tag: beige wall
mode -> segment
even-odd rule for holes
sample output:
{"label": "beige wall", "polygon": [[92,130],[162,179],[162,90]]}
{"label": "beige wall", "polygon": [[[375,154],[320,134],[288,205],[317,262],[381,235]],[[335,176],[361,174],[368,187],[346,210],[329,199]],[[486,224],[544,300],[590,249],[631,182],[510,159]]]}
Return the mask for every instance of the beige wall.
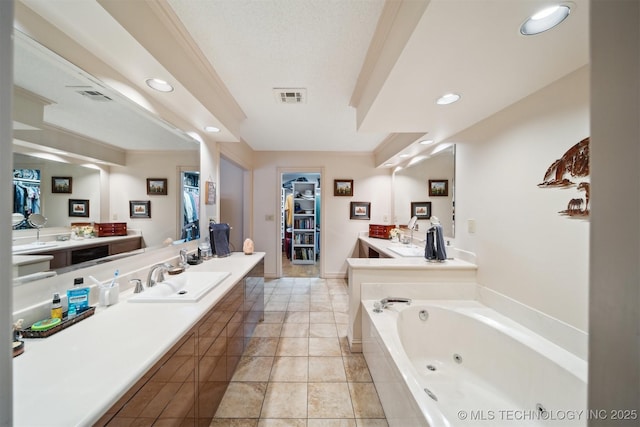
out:
{"label": "beige wall", "polygon": [[[276,276],[277,259],[281,251],[279,230],[280,200],[280,177],[278,173],[279,168],[284,168],[288,171],[317,171],[322,169],[321,236],[320,242],[321,264],[324,270],[324,277],[346,277],[347,271],[346,259],[356,253],[358,232],[367,231],[370,223],[382,223],[384,216],[390,217],[390,171],[386,169],[375,169],[372,154],[333,153],[315,152],[257,152],[254,157],[253,190],[253,232],[256,251],[266,251],[265,262],[265,274],[270,277]],[[371,221],[349,220],[351,201],[371,202]],[[333,197],[334,179],[354,179],[354,197]]]}
{"label": "beige wall", "polygon": [[[570,199],[585,196],[574,189],[543,189],[538,187],[548,167],[571,147],[589,135],[589,70],[583,68],[449,139],[457,144],[456,159],[456,243],[460,248],[476,252],[479,266],[478,280],[481,284],[587,332],[588,313],[589,221],[562,217],[558,212],[565,209]],[[476,220],[476,232],[472,234],[468,229],[468,220]]]}
{"label": "beige wall", "polygon": [[[119,222],[127,222],[129,228],[141,229],[146,247],[151,247],[159,245],[167,238],[177,239],[177,223],[180,193],[179,166],[190,166],[195,170],[199,170],[199,156],[198,151],[181,152],[132,152],[127,154],[126,167],[112,167],[110,173],[110,212],[108,221]],[[151,204],[151,219],[130,218],[129,211],[129,200],[149,200]],[[168,178],[168,194],[164,196],[151,196],[146,194],[146,178]]]}

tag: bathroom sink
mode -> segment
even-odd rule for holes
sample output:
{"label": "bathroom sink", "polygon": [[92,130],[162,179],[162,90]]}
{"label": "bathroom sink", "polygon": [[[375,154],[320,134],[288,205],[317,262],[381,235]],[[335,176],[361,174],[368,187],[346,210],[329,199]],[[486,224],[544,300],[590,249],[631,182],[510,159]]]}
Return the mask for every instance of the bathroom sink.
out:
{"label": "bathroom sink", "polygon": [[130,302],[141,303],[194,302],[198,301],[230,275],[230,272],[192,272],[188,271],[177,275],[174,275],[150,288],[145,288],[143,292],[134,295],[127,300]]}
{"label": "bathroom sink", "polygon": [[425,257],[425,248],[414,245],[408,246],[390,246],[388,249],[402,256],[407,257]]}
{"label": "bathroom sink", "polygon": [[28,244],[16,245],[12,246],[12,252],[13,254],[32,251],[37,250],[54,247],[58,245],[55,243],[46,243],[32,243]]}

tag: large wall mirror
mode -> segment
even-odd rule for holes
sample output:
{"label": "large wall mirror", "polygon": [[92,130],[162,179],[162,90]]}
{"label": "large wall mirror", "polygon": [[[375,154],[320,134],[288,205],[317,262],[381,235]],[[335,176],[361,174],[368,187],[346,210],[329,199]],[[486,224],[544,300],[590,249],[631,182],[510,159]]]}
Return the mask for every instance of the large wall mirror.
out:
{"label": "large wall mirror", "polygon": [[80,69],[32,39],[15,28],[14,47],[14,169],[25,167],[41,167],[42,214],[48,218],[47,226],[69,226],[71,220],[66,214],[69,195],[51,195],[51,176],[73,176],[73,198],[90,199],[91,211],[90,220],[108,222],[110,218],[101,218],[100,192],[106,189],[96,182],[100,175],[97,165],[108,170],[110,164],[108,158],[112,157],[111,165],[125,166],[125,155],[126,151],[198,150],[194,140],[184,132],[172,126],[101,81]]}
{"label": "large wall mirror", "polygon": [[[400,224],[407,224],[413,215],[412,206],[426,207],[430,210],[429,214],[435,216],[439,219],[446,237],[455,237],[455,223],[454,218],[455,194],[455,145],[450,145],[443,149],[425,156],[416,159],[407,166],[394,172],[393,181],[394,209],[395,223]],[[419,219],[420,229],[426,230],[428,219]],[[430,180],[432,187],[430,192]]]}
{"label": "large wall mirror", "polygon": [[[38,210],[47,220],[46,227],[69,227],[72,222],[128,222],[130,228],[140,228],[147,237],[157,235],[160,243],[167,237],[180,240],[182,231],[182,188],[175,158],[166,152],[183,153],[183,165],[189,165],[189,170],[197,173],[199,145],[188,135],[100,80],[82,70],[18,30],[14,28],[14,67],[13,156],[14,170],[38,170],[39,186]],[[109,182],[117,186],[141,188],[143,198],[148,199],[145,178],[157,176],[166,177],[173,186],[168,197],[156,196],[153,200],[155,209],[152,221],[132,223],[127,212],[116,217],[111,211],[128,205],[129,200],[138,197],[124,197],[110,189]],[[88,201],[89,215],[79,219],[70,214],[70,199]],[[56,188],[53,177],[71,178],[72,191]],[[139,159],[148,152],[155,157],[151,166],[147,166]],[[137,153],[137,164],[128,165],[130,152]],[[24,179],[22,191],[29,192],[28,184],[33,184]],[[162,245],[147,242],[145,238],[147,248]],[[15,194],[6,195],[13,205]],[[13,232],[24,236],[27,232],[17,230]],[[161,157],[173,159],[162,164]],[[117,185],[113,179],[117,174]]]}

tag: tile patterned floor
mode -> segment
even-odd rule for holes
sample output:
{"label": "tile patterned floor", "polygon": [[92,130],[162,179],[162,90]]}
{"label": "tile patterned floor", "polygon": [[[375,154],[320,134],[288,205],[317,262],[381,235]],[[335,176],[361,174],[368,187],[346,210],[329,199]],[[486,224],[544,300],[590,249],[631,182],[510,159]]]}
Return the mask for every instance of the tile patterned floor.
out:
{"label": "tile patterned floor", "polygon": [[320,277],[319,266],[319,260],[313,264],[296,264],[292,263],[290,259],[289,260],[284,252],[282,254],[282,277]]}
{"label": "tile patterned floor", "polygon": [[210,426],[247,427],[388,427],[386,419],[364,357],[359,353],[351,353],[346,339],[348,300],[346,281],[341,279],[326,279],[297,277],[265,281],[265,321],[258,325]]}

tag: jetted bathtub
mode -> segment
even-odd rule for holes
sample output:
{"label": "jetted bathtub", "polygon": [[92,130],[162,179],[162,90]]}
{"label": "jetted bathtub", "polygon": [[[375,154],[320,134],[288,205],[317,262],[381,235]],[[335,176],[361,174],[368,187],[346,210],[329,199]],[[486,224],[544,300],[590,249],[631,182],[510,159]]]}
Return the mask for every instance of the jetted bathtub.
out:
{"label": "jetted bathtub", "polygon": [[374,300],[363,301],[363,351],[377,389],[390,426],[467,426],[587,426],[587,362],[508,318],[476,301],[468,300],[414,300],[411,304],[395,303],[379,313],[374,312]]}

